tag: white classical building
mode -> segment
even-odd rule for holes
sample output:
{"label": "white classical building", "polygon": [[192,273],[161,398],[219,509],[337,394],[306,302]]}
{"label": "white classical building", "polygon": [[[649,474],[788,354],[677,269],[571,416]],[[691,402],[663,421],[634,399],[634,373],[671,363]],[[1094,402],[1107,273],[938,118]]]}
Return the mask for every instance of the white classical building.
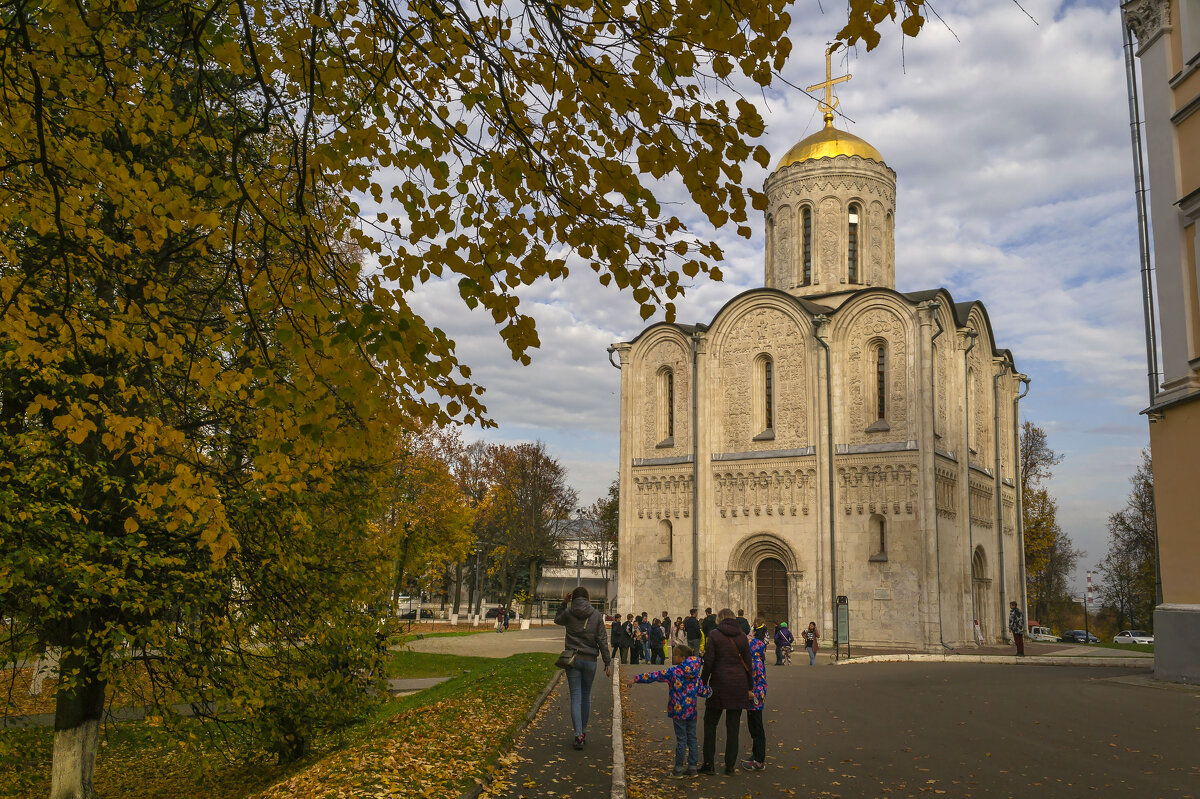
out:
{"label": "white classical building", "polygon": [[621,366],[620,517],[617,602],[621,611],[732,607],[795,623],[814,620],[831,643],[837,597],[847,598],[851,643],[933,650],[973,642],[975,619],[985,641],[1006,638],[1007,602],[1014,599],[1024,608],[1023,550],[1014,469],[1022,381],[1007,350],[997,349],[983,304],[956,302],[944,288],[905,294],[895,291],[894,233],[895,175],[872,145],[834,127],[828,112],[824,129],[793,146],[767,180],[765,286],[737,295],[706,325],[654,324],[631,341],[613,345]]}

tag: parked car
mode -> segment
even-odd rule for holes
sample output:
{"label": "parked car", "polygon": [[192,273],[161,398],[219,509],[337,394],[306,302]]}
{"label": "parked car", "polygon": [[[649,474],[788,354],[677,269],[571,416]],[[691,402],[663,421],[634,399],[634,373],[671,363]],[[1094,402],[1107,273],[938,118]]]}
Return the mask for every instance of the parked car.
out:
{"label": "parked car", "polygon": [[1045,627],[1033,626],[1030,629],[1029,639],[1033,641],[1056,642],[1060,640],[1058,636],[1052,632],[1051,628]]}
{"label": "parked car", "polygon": [[[493,607],[486,611],[485,618],[494,619],[498,617],[498,608]],[[514,609],[507,609],[507,616],[510,621],[516,618],[518,614]]]}
{"label": "parked car", "polygon": [[1120,644],[1154,644],[1154,638],[1152,634],[1144,631],[1135,630],[1133,631],[1123,631],[1113,638],[1113,643]]}
{"label": "parked car", "polygon": [[402,620],[433,619],[434,615],[432,611],[416,608],[414,608],[399,614],[398,618]]}
{"label": "parked car", "polygon": [[1074,630],[1064,633],[1058,640],[1062,642],[1077,643],[1098,643],[1099,639],[1095,636],[1082,630]]}

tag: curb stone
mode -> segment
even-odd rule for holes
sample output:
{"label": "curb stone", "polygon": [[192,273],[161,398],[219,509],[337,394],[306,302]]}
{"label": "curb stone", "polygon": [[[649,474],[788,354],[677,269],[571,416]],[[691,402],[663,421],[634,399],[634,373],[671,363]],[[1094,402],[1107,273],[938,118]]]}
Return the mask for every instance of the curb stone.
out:
{"label": "curb stone", "polygon": [[1068,666],[1120,667],[1146,669],[1153,665],[1144,658],[1110,657],[1027,656],[1025,657],[1009,656],[921,654],[891,654],[889,655],[874,655],[835,661],[833,665],[841,666],[872,663],[917,662],[974,663],[992,663],[1010,665],[1045,665]]}
{"label": "curb stone", "polygon": [[[512,743],[501,753],[501,757],[511,751],[520,737],[532,723],[538,712],[563,675],[563,670],[557,668],[555,673],[535,701],[520,724],[513,733]],[[459,799],[477,799],[492,781],[495,773],[495,767],[485,773],[476,785],[459,795]]]}
{"label": "curb stone", "polygon": [[614,658],[612,662],[613,668],[613,718],[612,733],[613,761],[611,799],[626,799],[626,784],[625,761],[623,747],[623,723],[622,718],[623,712],[622,705],[619,662]]}

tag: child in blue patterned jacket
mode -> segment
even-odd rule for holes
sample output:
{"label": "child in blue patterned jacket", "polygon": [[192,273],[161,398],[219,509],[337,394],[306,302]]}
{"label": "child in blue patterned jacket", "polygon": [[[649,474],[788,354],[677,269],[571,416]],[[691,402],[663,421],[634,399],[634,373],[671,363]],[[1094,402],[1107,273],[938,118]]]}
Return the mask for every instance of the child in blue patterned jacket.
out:
{"label": "child in blue patterned jacket", "polygon": [[633,683],[667,682],[669,689],[667,711],[674,724],[676,747],[673,777],[696,776],[698,764],[697,714],[697,698],[708,695],[711,691],[699,681],[702,663],[700,658],[693,656],[691,648],[685,645],[675,645],[672,652],[673,667],[662,671],[646,672],[635,676]]}
{"label": "child in blue patterned jacket", "polygon": [[765,667],[766,633],[765,619],[760,614],[756,620],[749,642],[752,664],[752,691],[753,697],[751,709],[747,712],[747,722],[753,743],[751,757],[742,764],[747,770],[761,770],[765,769],[766,741],[763,714],[767,685]]}

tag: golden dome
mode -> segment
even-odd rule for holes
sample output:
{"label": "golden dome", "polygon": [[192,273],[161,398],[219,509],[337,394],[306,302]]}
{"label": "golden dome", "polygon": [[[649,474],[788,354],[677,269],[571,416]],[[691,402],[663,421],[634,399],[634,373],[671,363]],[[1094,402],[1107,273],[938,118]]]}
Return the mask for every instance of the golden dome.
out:
{"label": "golden dome", "polygon": [[833,127],[833,113],[825,113],[825,127],[794,145],[781,159],[777,167],[780,168],[805,161],[841,155],[857,156],[884,164],[882,155],[871,145],[859,137]]}

